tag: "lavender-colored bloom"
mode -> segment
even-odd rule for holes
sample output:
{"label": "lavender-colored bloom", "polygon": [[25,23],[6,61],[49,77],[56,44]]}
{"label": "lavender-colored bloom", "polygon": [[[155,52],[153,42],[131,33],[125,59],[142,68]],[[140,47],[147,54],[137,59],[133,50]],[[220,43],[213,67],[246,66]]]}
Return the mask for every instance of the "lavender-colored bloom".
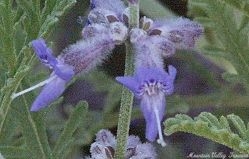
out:
{"label": "lavender-colored bloom", "polygon": [[75,44],[64,50],[62,55],[57,58],[52,56],[52,51],[46,45],[44,40],[40,39],[32,41],[32,46],[36,54],[40,60],[51,68],[55,71],[51,74],[50,78],[46,80],[47,83],[32,105],[31,111],[37,111],[44,107],[49,105],[53,101],[56,99],[64,92],[66,83],[75,75],[81,72],[86,72],[94,67],[106,57],[106,53],[111,51],[115,45],[114,41],[109,37],[102,36],[103,38],[100,37],[99,39],[86,41],[87,40],[83,40]]}
{"label": "lavender-colored bloom", "polygon": [[43,108],[47,106],[52,102],[55,100],[64,92],[66,83],[67,83],[66,81],[57,76],[53,76],[53,75],[49,78],[53,78],[50,82],[46,84],[40,93],[36,98],[31,107],[30,111],[38,111]]}
{"label": "lavender-colored bloom", "polygon": [[[94,143],[91,144],[90,153],[91,151],[91,157],[86,157],[86,159],[113,159],[114,157],[115,152],[116,148],[116,138],[112,134],[110,131],[102,129],[96,134],[96,138]],[[132,135],[128,137],[128,139],[126,147],[125,159],[142,159],[146,158],[155,159],[156,155],[155,150],[151,144],[147,143],[143,144],[140,140],[139,137]]]}
{"label": "lavender-colored bloom", "polygon": [[148,68],[140,67],[142,68],[137,68],[134,76],[117,77],[116,80],[125,86],[132,91],[137,98],[141,99],[140,107],[142,111],[146,121],[146,138],[150,141],[154,141],[159,133],[159,138],[158,142],[164,145],[162,135],[160,123],[163,117],[165,110],[166,103],[165,99],[165,95],[169,95],[173,93],[174,85],[173,85],[176,74],[176,69],[172,66],[168,66],[168,73],[161,68],[151,68],[153,67]]}
{"label": "lavender-colored bloom", "polygon": [[[53,72],[49,79],[45,81],[47,85],[44,88],[31,107],[31,111],[37,111],[42,108],[48,105],[62,94],[65,88],[66,83],[75,75],[80,73],[84,73],[92,69],[101,62],[108,57],[115,45],[122,43],[126,38],[128,30],[126,26],[119,22],[114,22],[108,25],[93,24],[86,27],[90,29],[85,29],[84,32],[85,39],[83,39],[63,50],[62,54],[57,58],[54,57],[50,48],[47,47],[44,40],[40,39],[32,41],[32,46],[36,54],[41,62],[53,69]],[[54,93],[49,94],[52,89]],[[91,25],[93,28],[91,31]],[[90,32],[93,30],[93,33]]]}
{"label": "lavender-colored bloom", "polygon": [[39,59],[42,63],[48,66],[52,69],[53,69],[56,75],[62,79],[66,81],[68,81],[73,77],[74,73],[72,69],[73,68],[64,64],[60,61],[55,58],[52,54],[52,50],[46,46],[44,39],[38,39],[32,41],[32,46],[34,50],[34,51]]}
{"label": "lavender-colored bloom", "polygon": [[39,95],[35,100],[31,107],[31,111],[37,111],[46,106],[47,106],[62,94],[65,89],[66,84],[74,75],[73,67],[62,62],[54,57],[50,48],[47,47],[44,40],[42,39],[32,40],[32,46],[36,54],[42,63],[48,66],[53,69],[54,72],[52,73],[50,77],[47,81],[47,83]]}
{"label": "lavender-colored bloom", "polygon": [[37,56],[42,63],[50,67],[51,68],[57,67],[56,66],[57,62],[58,63],[56,59],[52,54],[52,50],[46,46],[46,44],[44,40],[45,39],[39,39],[32,41],[32,46]]}
{"label": "lavender-colored bloom", "polygon": [[186,18],[179,18],[177,19],[165,21],[157,21],[153,23],[153,25],[149,31],[149,35],[160,35],[165,37],[169,40],[174,43],[176,48],[179,49],[193,48],[195,44],[195,41],[200,37],[204,30],[202,26],[196,22],[190,20]]}

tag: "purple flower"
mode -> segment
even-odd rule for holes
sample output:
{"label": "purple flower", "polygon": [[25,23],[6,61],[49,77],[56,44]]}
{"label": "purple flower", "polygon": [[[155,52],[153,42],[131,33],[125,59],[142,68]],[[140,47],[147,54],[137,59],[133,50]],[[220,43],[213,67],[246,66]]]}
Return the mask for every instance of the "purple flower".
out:
{"label": "purple flower", "polygon": [[37,56],[41,62],[52,69],[53,69],[53,73],[51,74],[50,78],[45,81],[46,85],[44,87],[41,92],[35,100],[31,107],[31,111],[37,111],[46,106],[47,106],[62,94],[65,89],[65,86],[67,82],[71,80],[74,75],[73,67],[69,65],[65,64],[61,61],[55,58],[52,54],[52,53],[51,49],[47,47],[45,41],[42,39],[32,40],[32,46]]}
{"label": "purple flower", "polygon": [[117,77],[116,80],[132,91],[137,98],[141,99],[140,107],[142,111],[146,121],[146,138],[150,141],[154,141],[159,133],[159,137],[158,142],[164,146],[165,144],[163,140],[161,128],[160,123],[163,117],[165,110],[166,103],[165,96],[173,93],[174,85],[173,85],[176,74],[176,69],[172,66],[168,66],[168,73],[161,68],[150,68],[152,67],[147,68],[143,67],[137,68],[134,76]]}
{"label": "purple flower", "polygon": [[[81,40],[76,43],[71,45],[67,48],[63,50],[61,54],[56,58],[52,54],[52,50],[46,46],[44,39],[39,39],[32,41],[32,46],[37,56],[41,62],[53,70],[53,72],[50,77],[46,80],[28,89],[13,95],[12,98],[13,99],[18,96],[43,85],[46,84],[46,85],[41,92],[34,102],[31,108],[31,111],[37,111],[46,106],[47,106],[62,94],[65,89],[66,83],[71,80],[72,77],[80,73],[85,73],[93,68],[107,58],[116,44],[120,44],[122,42],[126,39],[127,32],[127,28],[123,25],[119,25],[120,23],[111,23],[108,27],[101,24],[96,24],[90,25],[86,27],[85,33],[86,38]],[[93,30],[93,34],[91,34],[92,29]],[[92,26],[93,28],[89,28]]]}

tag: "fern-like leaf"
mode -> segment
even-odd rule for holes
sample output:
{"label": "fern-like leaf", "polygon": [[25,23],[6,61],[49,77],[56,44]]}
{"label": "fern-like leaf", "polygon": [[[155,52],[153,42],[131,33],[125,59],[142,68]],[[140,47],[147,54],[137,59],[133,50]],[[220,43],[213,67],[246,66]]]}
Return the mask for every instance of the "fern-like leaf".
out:
{"label": "fern-like leaf", "polygon": [[[231,0],[207,0],[209,1],[201,0],[189,0],[189,14],[195,16],[197,20],[205,26],[206,30],[206,35],[207,45],[201,48],[203,52],[209,55],[223,57],[233,64],[241,79],[245,79],[248,84],[249,78],[249,50],[248,37],[249,33],[248,26],[248,19],[246,11],[249,8],[244,8],[248,2],[241,0],[237,1]],[[244,9],[244,12],[238,12],[237,9]]]}
{"label": "fern-like leaf", "polygon": [[[202,112],[201,114],[193,119],[190,117],[184,114],[179,114],[172,118],[167,119],[164,123],[165,128],[164,132],[166,135],[170,135],[176,132],[184,132],[191,133],[195,135],[203,137],[224,145],[229,147],[239,152],[244,153],[249,153],[248,129],[245,125],[243,121],[240,117],[233,114],[226,116],[228,117],[221,116],[219,119],[212,114],[207,112]],[[231,123],[234,127],[234,129],[231,128]],[[230,123],[228,122],[231,121]]]}
{"label": "fern-like leaf", "polygon": [[85,127],[81,124],[83,124],[86,114],[87,111],[86,110],[88,106],[89,105],[85,102],[80,102],[80,103],[76,105],[76,107],[70,116],[61,135],[56,143],[55,148],[54,146],[53,154],[55,158],[56,159],[62,159],[67,157],[67,153],[70,152],[71,148],[75,141],[74,134],[79,127]]}

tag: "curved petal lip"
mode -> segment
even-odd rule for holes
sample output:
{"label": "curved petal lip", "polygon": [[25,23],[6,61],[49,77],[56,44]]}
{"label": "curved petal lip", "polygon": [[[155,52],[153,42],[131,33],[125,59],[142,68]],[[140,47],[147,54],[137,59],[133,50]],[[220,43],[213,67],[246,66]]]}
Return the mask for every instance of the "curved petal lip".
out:
{"label": "curved petal lip", "polygon": [[31,107],[30,111],[38,111],[43,108],[47,106],[53,102],[55,100],[64,92],[65,88],[66,81],[58,77],[57,77],[50,82],[44,86],[44,87],[38,96],[33,103]]}
{"label": "curved petal lip", "polygon": [[52,54],[52,50],[49,48],[47,46],[44,39],[40,38],[40,39],[33,40],[32,43],[32,47],[35,53],[41,62],[45,64],[50,64],[48,65],[53,66],[57,64],[57,60],[56,59]]}
{"label": "curved petal lip", "polygon": [[137,94],[138,90],[139,84],[134,77],[129,76],[125,76],[123,77],[116,77],[116,80],[123,85],[133,92],[135,94]]}

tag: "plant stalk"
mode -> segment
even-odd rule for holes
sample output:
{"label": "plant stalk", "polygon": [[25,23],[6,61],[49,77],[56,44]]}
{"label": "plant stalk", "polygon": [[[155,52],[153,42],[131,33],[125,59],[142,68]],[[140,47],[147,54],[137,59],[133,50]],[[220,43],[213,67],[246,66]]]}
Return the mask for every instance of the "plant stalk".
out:
{"label": "plant stalk", "polygon": [[[127,89],[123,87],[122,92],[120,110],[118,122],[117,137],[117,145],[115,155],[115,159],[124,159],[125,157],[126,147],[127,141],[129,134],[129,128],[130,124],[131,116],[133,101],[133,94]],[[126,42],[126,51],[125,68],[124,75],[126,76],[128,75],[132,75],[134,71],[134,57],[132,44],[130,42]],[[132,28],[138,27],[139,23],[139,2],[135,3],[129,2],[128,0],[130,11],[129,26],[130,30]]]}

